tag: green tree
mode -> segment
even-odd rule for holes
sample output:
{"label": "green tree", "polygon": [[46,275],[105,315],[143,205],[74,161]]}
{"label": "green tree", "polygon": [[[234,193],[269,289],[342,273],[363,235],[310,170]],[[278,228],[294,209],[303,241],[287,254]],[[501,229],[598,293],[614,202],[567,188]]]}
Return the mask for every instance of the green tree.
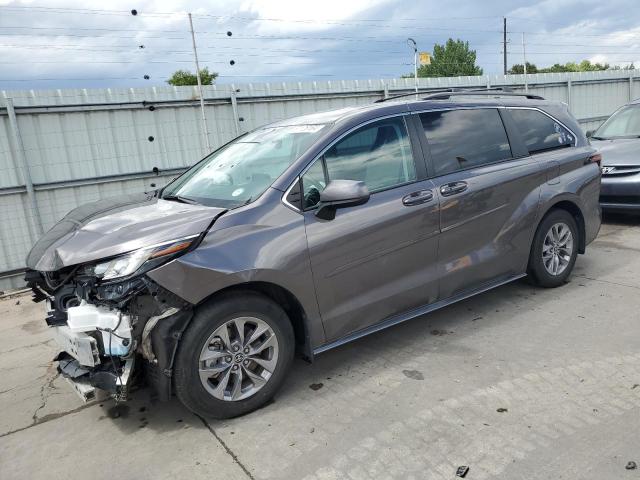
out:
{"label": "green tree", "polygon": [[[175,86],[186,86],[197,85],[197,78],[196,74],[185,70],[176,70],[167,81],[168,84]],[[207,67],[200,69],[201,84],[206,85],[212,85],[214,81],[217,77],[219,73],[209,71]]]}
{"label": "green tree", "polygon": [[611,70],[635,70],[635,66],[633,62],[629,63],[631,64],[620,66],[621,65],[616,65],[612,67],[611,66]]}
{"label": "green tree", "polygon": [[[534,65],[527,62],[527,73],[553,73],[576,72],[598,71],[607,70],[612,68],[608,63],[592,63],[588,60],[584,60],[578,63],[574,62],[569,62],[562,64],[557,63],[549,67],[539,68]],[[508,73],[519,74],[524,73],[522,64],[514,64]],[[630,68],[631,66],[624,68]]]}
{"label": "green tree", "polygon": [[476,51],[469,48],[469,43],[461,40],[454,40],[450,38],[445,45],[434,44],[433,51],[430,64],[418,67],[418,77],[441,77],[468,76],[483,75],[483,69],[476,65]]}
{"label": "green tree", "polygon": [[[522,64],[514,64],[508,72],[510,74],[524,74],[524,68]],[[527,74],[534,73],[538,73],[539,71],[536,65],[528,62],[526,62],[527,70]]]}

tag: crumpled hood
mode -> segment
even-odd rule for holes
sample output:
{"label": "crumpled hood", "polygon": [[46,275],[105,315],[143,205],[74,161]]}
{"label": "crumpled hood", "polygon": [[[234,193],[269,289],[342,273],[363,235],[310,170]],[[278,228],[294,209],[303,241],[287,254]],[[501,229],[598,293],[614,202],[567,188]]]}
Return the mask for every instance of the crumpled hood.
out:
{"label": "crumpled hood", "polygon": [[71,211],[38,240],[28,255],[26,263],[28,268],[40,271],[55,271],[64,267],[89,262],[124,253],[144,247],[200,233],[206,229],[216,217],[223,213],[226,209],[180,203],[156,198],[153,193],[144,193],[110,198],[86,204]]}
{"label": "crumpled hood", "polygon": [[636,139],[626,139],[601,140],[591,139],[590,142],[593,147],[597,148],[603,157],[602,164],[606,166],[640,165],[640,138]]}

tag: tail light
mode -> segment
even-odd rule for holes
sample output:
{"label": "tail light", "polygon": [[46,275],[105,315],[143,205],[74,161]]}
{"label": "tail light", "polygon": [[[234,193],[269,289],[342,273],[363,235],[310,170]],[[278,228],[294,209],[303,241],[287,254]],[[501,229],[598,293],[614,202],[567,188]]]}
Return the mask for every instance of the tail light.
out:
{"label": "tail light", "polygon": [[587,163],[596,163],[600,168],[602,160],[602,155],[599,153],[597,153],[589,157]]}

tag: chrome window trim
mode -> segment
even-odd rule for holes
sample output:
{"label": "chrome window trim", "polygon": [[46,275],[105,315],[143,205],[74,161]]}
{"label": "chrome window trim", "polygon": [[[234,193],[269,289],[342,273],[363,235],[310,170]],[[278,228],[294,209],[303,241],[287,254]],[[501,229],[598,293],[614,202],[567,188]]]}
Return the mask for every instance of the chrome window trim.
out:
{"label": "chrome window trim", "polygon": [[558,123],[573,135],[574,139],[573,146],[577,146],[577,136],[574,131],[562,122],[552,115],[538,107],[530,106],[518,106],[496,105],[492,106],[486,105],[481,105],[479,106],[472,106],[450,107],[428,109],[409,112],[412,114],[416,114],[440,111],[465,110],[476,109],[492,109],[515,110],[531,110],[539,112]]}
{"label": "chrome window trim", "polygon": [[[559,124],[573,135],[573,147],[576,147],[577,145],[578,138],[574,131],[562,122],[552,115],[545,111],[541,109],[536,107],[516,106],[509,106],[505,109],[526,110],[532,110],[537,111],[541,113]],[[533,153],[532,156],[537,153]],[[543,151],[539,153],[544,153]]]}
{"label": "chrome window trim", "polygon": [[[286,206],[300,213],[304,211],[289,203],[286,198],[296,183],[300,181],[300,179],[311,167],[315,162],[325,154],[328,150],[345,137],[360,128],[374,122],[391,118],[399,117],[403,117],[403,120],[409,142],[411,142],[409,130],[406,119],[406,116],[414,112],[407,111],[399,113],[396,113],[370,119],[355,126],[345,132],[331,142],[317,155],[309,162],[297,176],[295,180],[291,184],[285,191],[281,199],[282,203]],[[413,156],[413,151],[411,154],[415,165],[416,160]],[[417,178],[415,181],[409,183],[414,183],[418,181]],[[403,185],[407,184],[401,184],[398,187]],[[377,193],[379,192],[375,192],[371,195]]]}
{"label": "chrome window trim", "polygon": [[[301,213],[304,211],[289,203],[286,198],[294,186],[313,164],[329,150],[334,145],[346,136],[358,129],[368,124],[381,120],[402,116],[408,133],[408,127],[406,119],[407,115],[417,115],[424,113],[442,111],[465,110],[492,109],[499,109],[508,110],[512,109],[523,110],[531,110],[536,111],[546,116],[559,124],[573,135],[573,142],[572,147],[577,147],[578,138],[573,130],[552,115],[538,107],[530,106],[485,105],[479,105],[477,106],[461,106],[433,108],[427,108],[423,110],[409,111],[387,115],[370,119],[355,126],[342,134],[329,144],[315,157],[309,162],[285,191],[281,199],[283,204],[297,212]],[[512,160],[513,158],[500,161],[500,162]],[[538,153],[530,153],[529,157]]]}
{"label": "chrome window trim", "polygon": [[282,203],[289,208],[297,212],[301,212],[301,209],[293,205],[289,202],[288,203],[287,198],[290,192],[296,185],[296,184],[300,182],[300,179],[301,175],[298,175],[296,178],[284,193],[281,199]]}

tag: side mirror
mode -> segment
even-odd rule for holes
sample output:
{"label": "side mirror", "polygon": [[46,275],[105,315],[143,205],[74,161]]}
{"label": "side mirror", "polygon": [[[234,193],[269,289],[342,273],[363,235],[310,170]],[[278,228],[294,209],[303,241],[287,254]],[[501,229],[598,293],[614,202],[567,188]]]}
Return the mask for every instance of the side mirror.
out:
{"label": "side mirror", "polygon": [[350,207],[364,204],[370,199],[370,193],[365,183],[361,181],[345,180],[332,180],[320,194],[320,201],[319,206],[316,212],[316,217],[326,220],[334,220],[336,209]]}
{"label": "side mirror", "polygon": [[594,132],[594,130],[588,130],[586,133],[586,137],[589,138],[591,138],[593,136]]}

